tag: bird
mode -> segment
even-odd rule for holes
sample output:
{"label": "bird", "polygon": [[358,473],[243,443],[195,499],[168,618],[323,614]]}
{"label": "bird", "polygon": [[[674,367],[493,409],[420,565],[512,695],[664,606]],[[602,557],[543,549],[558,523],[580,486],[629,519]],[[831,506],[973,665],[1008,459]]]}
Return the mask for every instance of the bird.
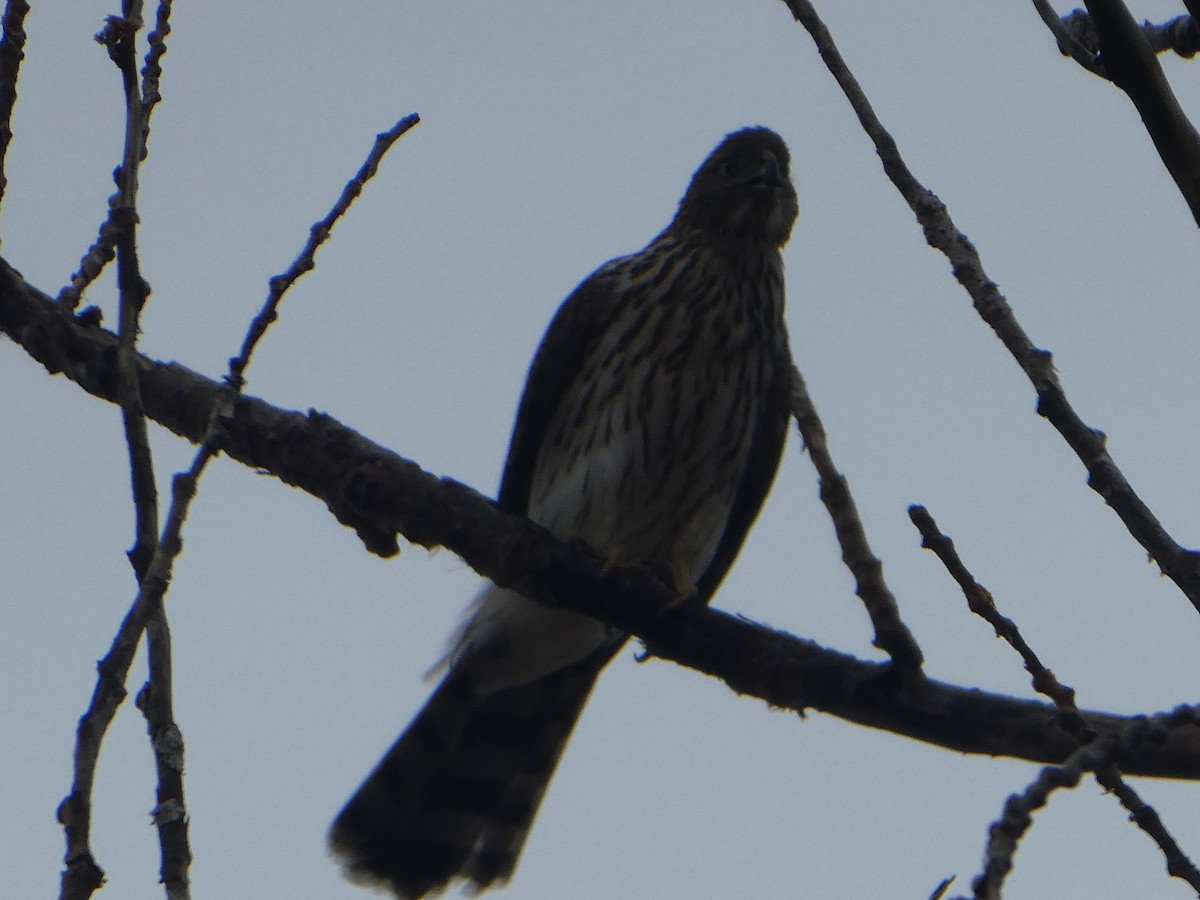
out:
{"label": "bird", "polygon": [[[669,225],[641,251],[608,261],[580,283],[555,313],[533,359],[518,410],[496,504],[504,511],[527,517],[565,541],[580,542],[612,564],[642,564],[667,573],[682,602],[708,603],[736,558],[775,478],[789,425],[792,360],[784,318],[784,269],[781,255],[799,212],[786,143],[774,131],[757,125],[728,133],[696,170]],[[350,880],[412,900],[463,882],[475,894],[509,881],[558,761],[599,675],[628,636],[583,615],[538,604],[510,590],[488,584],[472,604],[440,667],[444,677],[419,713],[339,813],[330,828],[329,845]]]}

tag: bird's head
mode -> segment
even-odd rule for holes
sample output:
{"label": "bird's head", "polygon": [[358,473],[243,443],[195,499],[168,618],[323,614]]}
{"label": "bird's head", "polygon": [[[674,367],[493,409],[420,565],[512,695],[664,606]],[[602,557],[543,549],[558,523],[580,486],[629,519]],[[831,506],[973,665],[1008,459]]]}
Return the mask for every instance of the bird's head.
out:
{"label": "bird's head", "polygon": [[784,141],[773,131],[764,127],[750,127],[729,134],[697,170],[682,200],[672,227],[697,232],[705,238],[733,246],[762,245],[781,247],[787,242],[798,213],[797,195],[789,177],[790,154]]}

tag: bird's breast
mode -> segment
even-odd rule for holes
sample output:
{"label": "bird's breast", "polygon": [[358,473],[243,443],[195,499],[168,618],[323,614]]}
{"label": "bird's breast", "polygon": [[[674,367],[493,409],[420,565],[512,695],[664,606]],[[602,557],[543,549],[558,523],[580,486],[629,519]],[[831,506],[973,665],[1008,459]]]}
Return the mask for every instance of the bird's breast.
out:
{"label": "bird's breast", "polygon": [[578,375],[565,390],[540,453],[531,493],[530,516],[561,537],[581,539],[598,552],[622,562],[653,561],[668,563],[678,576],[692,583],[709,564],[724,530],[762,410],[764,386],[780,364],[782,280],[776,297],[773,279],[738,280],[700,277],[655,294],[649,287],[627,286],[628,298],[582,364]]}

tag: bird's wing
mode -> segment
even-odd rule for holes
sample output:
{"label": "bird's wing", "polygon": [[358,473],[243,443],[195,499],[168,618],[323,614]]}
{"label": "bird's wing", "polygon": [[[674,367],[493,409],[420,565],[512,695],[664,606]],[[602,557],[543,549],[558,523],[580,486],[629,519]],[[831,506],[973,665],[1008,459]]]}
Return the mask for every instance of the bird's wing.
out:
{"label": "bird's wing", "polygon": [[611,281],[602,274],[621,260],[614,260],[585,279],[562,303],[549,325],[531,365],[517,415],[498,496],[499,506],[508,513],[527,515],[532,483],[541,445],[560,402],[594,344],[604,333],[601,323],[610,315],[616,300]]}
{"label": "bird's wing", "polygon": [[791,359],[785,351],[772,381],[764,393],[749,454],[720,540],[711,562],[697,581],[697,600],[708,603],[733,564],[774,480],[785,443],[790,417]]}

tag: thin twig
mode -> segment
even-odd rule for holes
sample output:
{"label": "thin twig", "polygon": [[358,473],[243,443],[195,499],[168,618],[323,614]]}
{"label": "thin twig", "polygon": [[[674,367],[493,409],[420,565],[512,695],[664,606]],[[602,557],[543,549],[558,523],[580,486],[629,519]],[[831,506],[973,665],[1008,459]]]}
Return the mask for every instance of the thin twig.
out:
{"label": "thin twig", "polygon": [[[121,205],[119,192],[110,201],[110,210],[98,230],[98,237],[83,255],[77,270],[57,295],[58,302],[71,312],[77,309],[86,290],[115,257],[117,243],[123,232],[119,221]],[[166,39],[170,32],[171,0],[160,0],[157,12],[155,28],[148,38],[149,48],[146,55],[138,112],[141,154],[139,161],[144,156],[149,134],[150,117],[154,108],[160,100],[161,61],[166,52]],[[140,3],[134,8],[128,8],[124,20],[114,18],[97,37],[103,44],[117,39],[114,23],[124,21],[126,28],[140,25]],[[127,82],[134,69],[132,58],[120,63],[128,92],[132,86]],[[131,54],[135,53],[131,37],[127,52]],[[135,124],[127,117],[127,131]],[[126,165],[118,174],[118,178],[129,169]],[[126,134],[128,149],[130,135]]]}
{"label": "thin twig", "polygon": [[[124,680],[145,621],[158,623],[150,637],[151,677],[159,713],[165,708],[160,697],[167,694],[165,709],[170,710],[170,643],[164,638],[166,622],[160,594],[146,590],[148,567],[159,551],[158,500],[145,411],[141,399],[136,350],[141,312],[150,291],[141,275],[137,247],[137,201],[139,164],[145,155],[147,108],[139,96],[135,59],[136,33],[140,20],[140,2],[125,2],[126,18],[110,17],[97,40],[105,46],[121,74],[126,104],[126,125],[123,161],[116,174],[117,192],[110,202],[114,229],[120,299],[117,362],[117,390],[129,453],[132,491],[136,518],[136,539],[128,555],[139,585],[138,598],[147,598],[145,613],[137,617],[140,624],[133,632],[119,636],[122,650],[131,648],[129,660],[113,660],[112,671],[121,672],[118,684],[104,687],[104,668],[92,702],[102,695],[111,706],[93,719],[91,708],[81,721],[79,738],[90,740],[86,752],[77,746],[75,779],[67,803],[85,792],[89,798],[100,744],[115,711],[125,694]],[[90,852],[80,853],[73,827],[83,836],[85,851],[90,830],[90,801],[71,808],[79,813],[68,826],[67,866],[61,887],[65,898],[86,897],[95,887],[84,884],[82,893],[70,893],[78,881],[71,872],[78,864],[86,873],[96,866]],[[164,872],[168,861],[189,856],[186,831],[186,816],[180,815],[177,826],[157,822]],[[181,765],[174,768],[176,778],[160,763],[159,794],[170,792],[182,810]],[[153,736],[165,728],[178,735],[176,725],[148,719]],[[182,893],[168,889],[168,895],[187,900],[186,873]],[[90,769],[81,773],[81,763]]]}
{"label": "thin twig", "polygon": [[169,624],[166,616],[164,599],[172,577],[174,562],[182,548],[182,532],[199,477],[214,454],[201,447],[187,473],[176,475],[172,482],[172,500],[168,510],[166,526],[151,558],[136,604],[145,608],[144,628],[147,640],[148,677],[136,700],[137,707],[143,712],[154,755],[156,771],[156,803],[152,814],[160,845],[160,879],[169,900],[190,900],[189,868],[192,861],[188,831],[189,826],[183,777],[185,747],[182,733],[175,720],[173,706],[173,670]]}
{"label": "thin twig", "polygon": [[143,712],[154,755],[156,771],[156,803],[151,816],[160,836],[160,879],[169,900],[186,900],[190,895],[189,870],[192,860],[188,838],[188,820],[184,797],[184,743],[182,734],[175,721],[173,706],[173,671],[170,629],[162,596],[152,603],[152,611],[146,626],[148,677],[136,700],[137,708]]}
{"label": "thin twig", "polygon": [[56,298],[57,302],[65,309],[72,312],[77,309],[87,288],[96,280],[115,256],[116,245],[121,229],[117,221],[117,210],[115,206],[111,206],[99,229],[97,238],[81,258],[78,269],[71,277],[68,284],[61,288]]}
{"label": "thin twig", "polygon": [[[119,628],[107,655],[98,663],[99,676],[89,708],[80,719],[76,744],[76,779],[70,794],[59,808],[59,819],[66,827],[68,839],[67,866],[61,896],[64,900],[89,897],[91,890],[85,892],[68,883],[68,878],[79,881],[73,870],[93,868],[103,877],[92,858],[87,842],[91,796],[99,750],[105,734],[126,694],[125,684],[143,632],[158,617],[171,575],[171,565],[181,549],[181,532],[194,491],[195,482],[213,453],[198,454],[187,474],[174,478],[172,496],[162,536],[140,582],[137,597]],[[162,861],[164,872],[187,854],[186,832],[178,833],[186,824],[181,793],[168,796],[160,774],[158,807],[155,814],[162,844],[171,850]],[[157,763],[181,772],[182,742],[176,727],[158,728],[149,719]],[[165,646],[157,641],[150,654],[161,678],[163,665],[169,662],[160,655]],[[161,704],[169,694],[162,690],[162,681],[152,681],[153,701]],[[164,759],[159,747],[170,748],[171,757]],[[177,770],[170,760],[181,760]],[[163,809],[179,815],[159,814]]]}
{"label": "thin twig", "polygon": [[148,48],[142,73],[142,99],[147,111],[147,117],[161,99],[160,84],[162,71],[161,60],[167,51],[166,40],[171,31],[170,18],[172,7],[172,0],[160,0],[157,11],[154,30],[148,35]]}
{"label": "thin twig", "polygon": [[[189,900],[191,855],[188,832],[188,819],[183,778],[185,748],[183,736],[174,716],[172,644],[164,600],[174,561],[181,548],[180,535],[194,488],[181,500],[177,482],[173,481],[170,521],[172,525],[155,544],[150,563],[161,565],[165,556],[169,560],[155,582],[157,595],[150,598],[151,611],[146,627],[148,678],[138,695],[136,705],[143,714],[154,755],[156,772],[156,801],[152,817],[160,841],[160,878],[168,900]],[[161,60],[166,51],[165,40],[170,31],[170,2],[163,0],[159,4],[155,30],[150,35],[140,95],[136,99],[136,109],[140,120],[137,138],[141,151],[139,158],[144,158],[148,144],[150,114],[160,100]]]}
{"label": "thin twig", "polygon": [[1187,882],[1200,896],[1200,872],[1167,829],[1156,810],[1144,802],[1136,791],[1123,779],[1117,766],[1110,761],[1099,766],[1094,772],[1094,777],[1099,784],[1114,795],[1129,813],[1129,819],[1157,844],[1166,859],[1168,874]]}
{"label": "thin twig", "polygon": [[1133,720],[1121,732],[1099,735],[1094,741],[1081,747],[1062,764],[1043,768],[1038,777],[1021,794],[1009,796],[1001,817],[990,828],[984,870],[973,882],[975,900],[998,900],[1005,877],[1012,869],[1014,855],[1021,839],[1031,825],[1033,812],[1044,806],[1053,790],[1066,787],[1075,787],[1084,773],[1091,772],[1100,784],[1111,790],[1130,813],[1130,819],[1156,842],[1166,859],[1168,873],[1183,880],[1200,894],[1200,874],[1163,826],[1157,814],[1120,777],[1116,765],[1128,746],[1150,740],[1162,740],[1154,731],[1169,731],[1196,722],[1195,707],[1181,707],[1175,711],[1149,719]]}
{"label": "thin twig", "polygon": [[1072,58],[1086,70],[1101,77],[1107,77],[1098,56],[1098,48],[1091,47],[1087,42],[1081,39],[1080,34],[1069,26],[1068,20],[1061,18],[1051,5],[1049,0],[1033,0],[1034,6],[1044,23],[1051,32],[1061,53]]}
{"label": "thin twig", "polygon": [[[1003,639],[1019,653],[1032,677],[1035,690],[1049,697],[1063,713],[1059,725],[1076,740],[1081,748],[1093,745],[1098,734],[1089,727],[1076,702],[1074,690],[1061,684],[1050,670],[1044,666],[1021,635],[1015,623],[1001,614],[996,607],[992,594],[976,580],[959,557],[950,538],[941,532],[931,514],[923,506],[911,506],[909,510],[910,517],[922,535],[922,546],[934,552],[963,591],[971,611],[985,619]],[[1157,815],[1123,779],[1113,760],[1112,752],[1102,751],[1088,766],[1100,784],[1115,795],[1130,814],[1130,819],[1155,841],[1167,862],[1168,872],[1200,891],[1200,873],[1183,852]],[[1010,798],[1001,820],[992,826],[985,858],[988,866],[975,883],[976,897],[998,897],[1003,880],[1012,867],[1012,858],[1020,839],[1031,823],[1033,797],[1042,796],[1031,786],[1022,799]]]}
{"label": "thin twig", "polygon": [[12,116],[17,97],[16,90],[20,67],[23,60],[26,37],[24,21],[31,7],[25,0],[7,0],[3,18],[3,32],[0,38],[0,201],[3,200],[7,184],[5,168],[7,150],[13,136],[12,125]]}
{"label": "thin twig", "polygon": [[[1015,623],[1000,613],[995,604],[991,592],[977,581],[959,557],[951,539],[941,532],[932,516],[924,506],[914,505],[909,507],[909,516],[922,535],[922,547],[933,551],[964,593],[969,609],[992,626],[997,636],[1005,640],[1018,652],[1031,676],[1034,689],[1051,699],[1060,709],[1071,710],[1079,718],[1073,689],[1061,684],[1050,670],[1044,666],[1024,639]],[[1094,735],[1081,733],[1079,723],[1064,723],[1064,727],[1081,743],[1089,742]]]}
{"label": "thin twig", "polygon": [[1089,474],[1088,483],[1116,513],[1134,538],[1195,606],[1200,611],[1200,554],[1178,545],[1133,489],[1106,449],[1104,434],[1086,425],[1067,400],[1049,353],[1036,347],[1017,321],[1012,310],[995,283],[988,278],[976,249],[965,235],[958,230],[941,200],[916,180],[901,157],[894,139],[883,127],[809,0],[784,0],[794,16],[808,30],[828,68],[846,96],[877,151],[886,174],[912,208],[930,246],[946,255],[955,277],[971,297],[978,315],[992,328],[1034,386],[1038,396],[1037,411],[1056,428],[1084,464]]}
{"label": "thin twig", "polygon": [[133,496],[136,513],[136,542],[128,554],[139,582],[158,541],[158,502],[146,421],[141,401],[134,356],[140,329],[140,314],[151,290],[141,274],[137,245],[137,201],[139,169],[144,153],[146,110],[138,92],[135,57],[136,45],[136,19],[110,17],[97,40],[104,44],[121,72],[126,104],[126,128],[123,161],[116,174],[118,190],[113,199],[114,223],[117,229],[116,243],[118,286],[120,295],[118,365],[118,391],[130,457]]}
{"label": "thin twig", "polygon": [[832,520],[845,564],[856,580],[856,592],[864,604],[875,630],[874,646],[889,653],[901,673],[912,674],[919,670],[923,662],[923,655],[915,639],[901,618],[897,601],[884,580],[881,561],[873,554],[846,478],[837,468],[830,455],[826,433],[800,372],[793,367],[792,411],[807,450],[819,475],[820,497]]}
{"label": "thin twig", "polygon": [[378,134],[370,152],[357,173],[346,185],[337,201],[326,216],[311,227],[308,240],[297,257],[285,272],[270,279],[268,296],[252,323],[238,355],[230,360],[229,384],[239,391],[244,383],[243,374],[254,348],[276,318],[278,305],[284,294],[297,280],[314,267],[316,251],[328,238],[334,225],[360,194],[366,183],[375,175],[384,156],[397,141],[420,122],[419,114],[413,113],[401,119],[388,131]]}
{"label": "thin twig", "polygon": [[983,872],[972,882],[975,900],[999,900],[1004,881],[1013,866],[1013,858],[1021,840],[1032,824],[1033,813],[1046,805],[1051,793],[1059,789],[1075,787],[1084,773],[1110,761],[1116,751],[1116,738],[1106,737],[1079,749],[1061,765],[1044,767],[1034,781],[1020,794],[1011,795],[1006,802],[1001,817],[990,826]]}

